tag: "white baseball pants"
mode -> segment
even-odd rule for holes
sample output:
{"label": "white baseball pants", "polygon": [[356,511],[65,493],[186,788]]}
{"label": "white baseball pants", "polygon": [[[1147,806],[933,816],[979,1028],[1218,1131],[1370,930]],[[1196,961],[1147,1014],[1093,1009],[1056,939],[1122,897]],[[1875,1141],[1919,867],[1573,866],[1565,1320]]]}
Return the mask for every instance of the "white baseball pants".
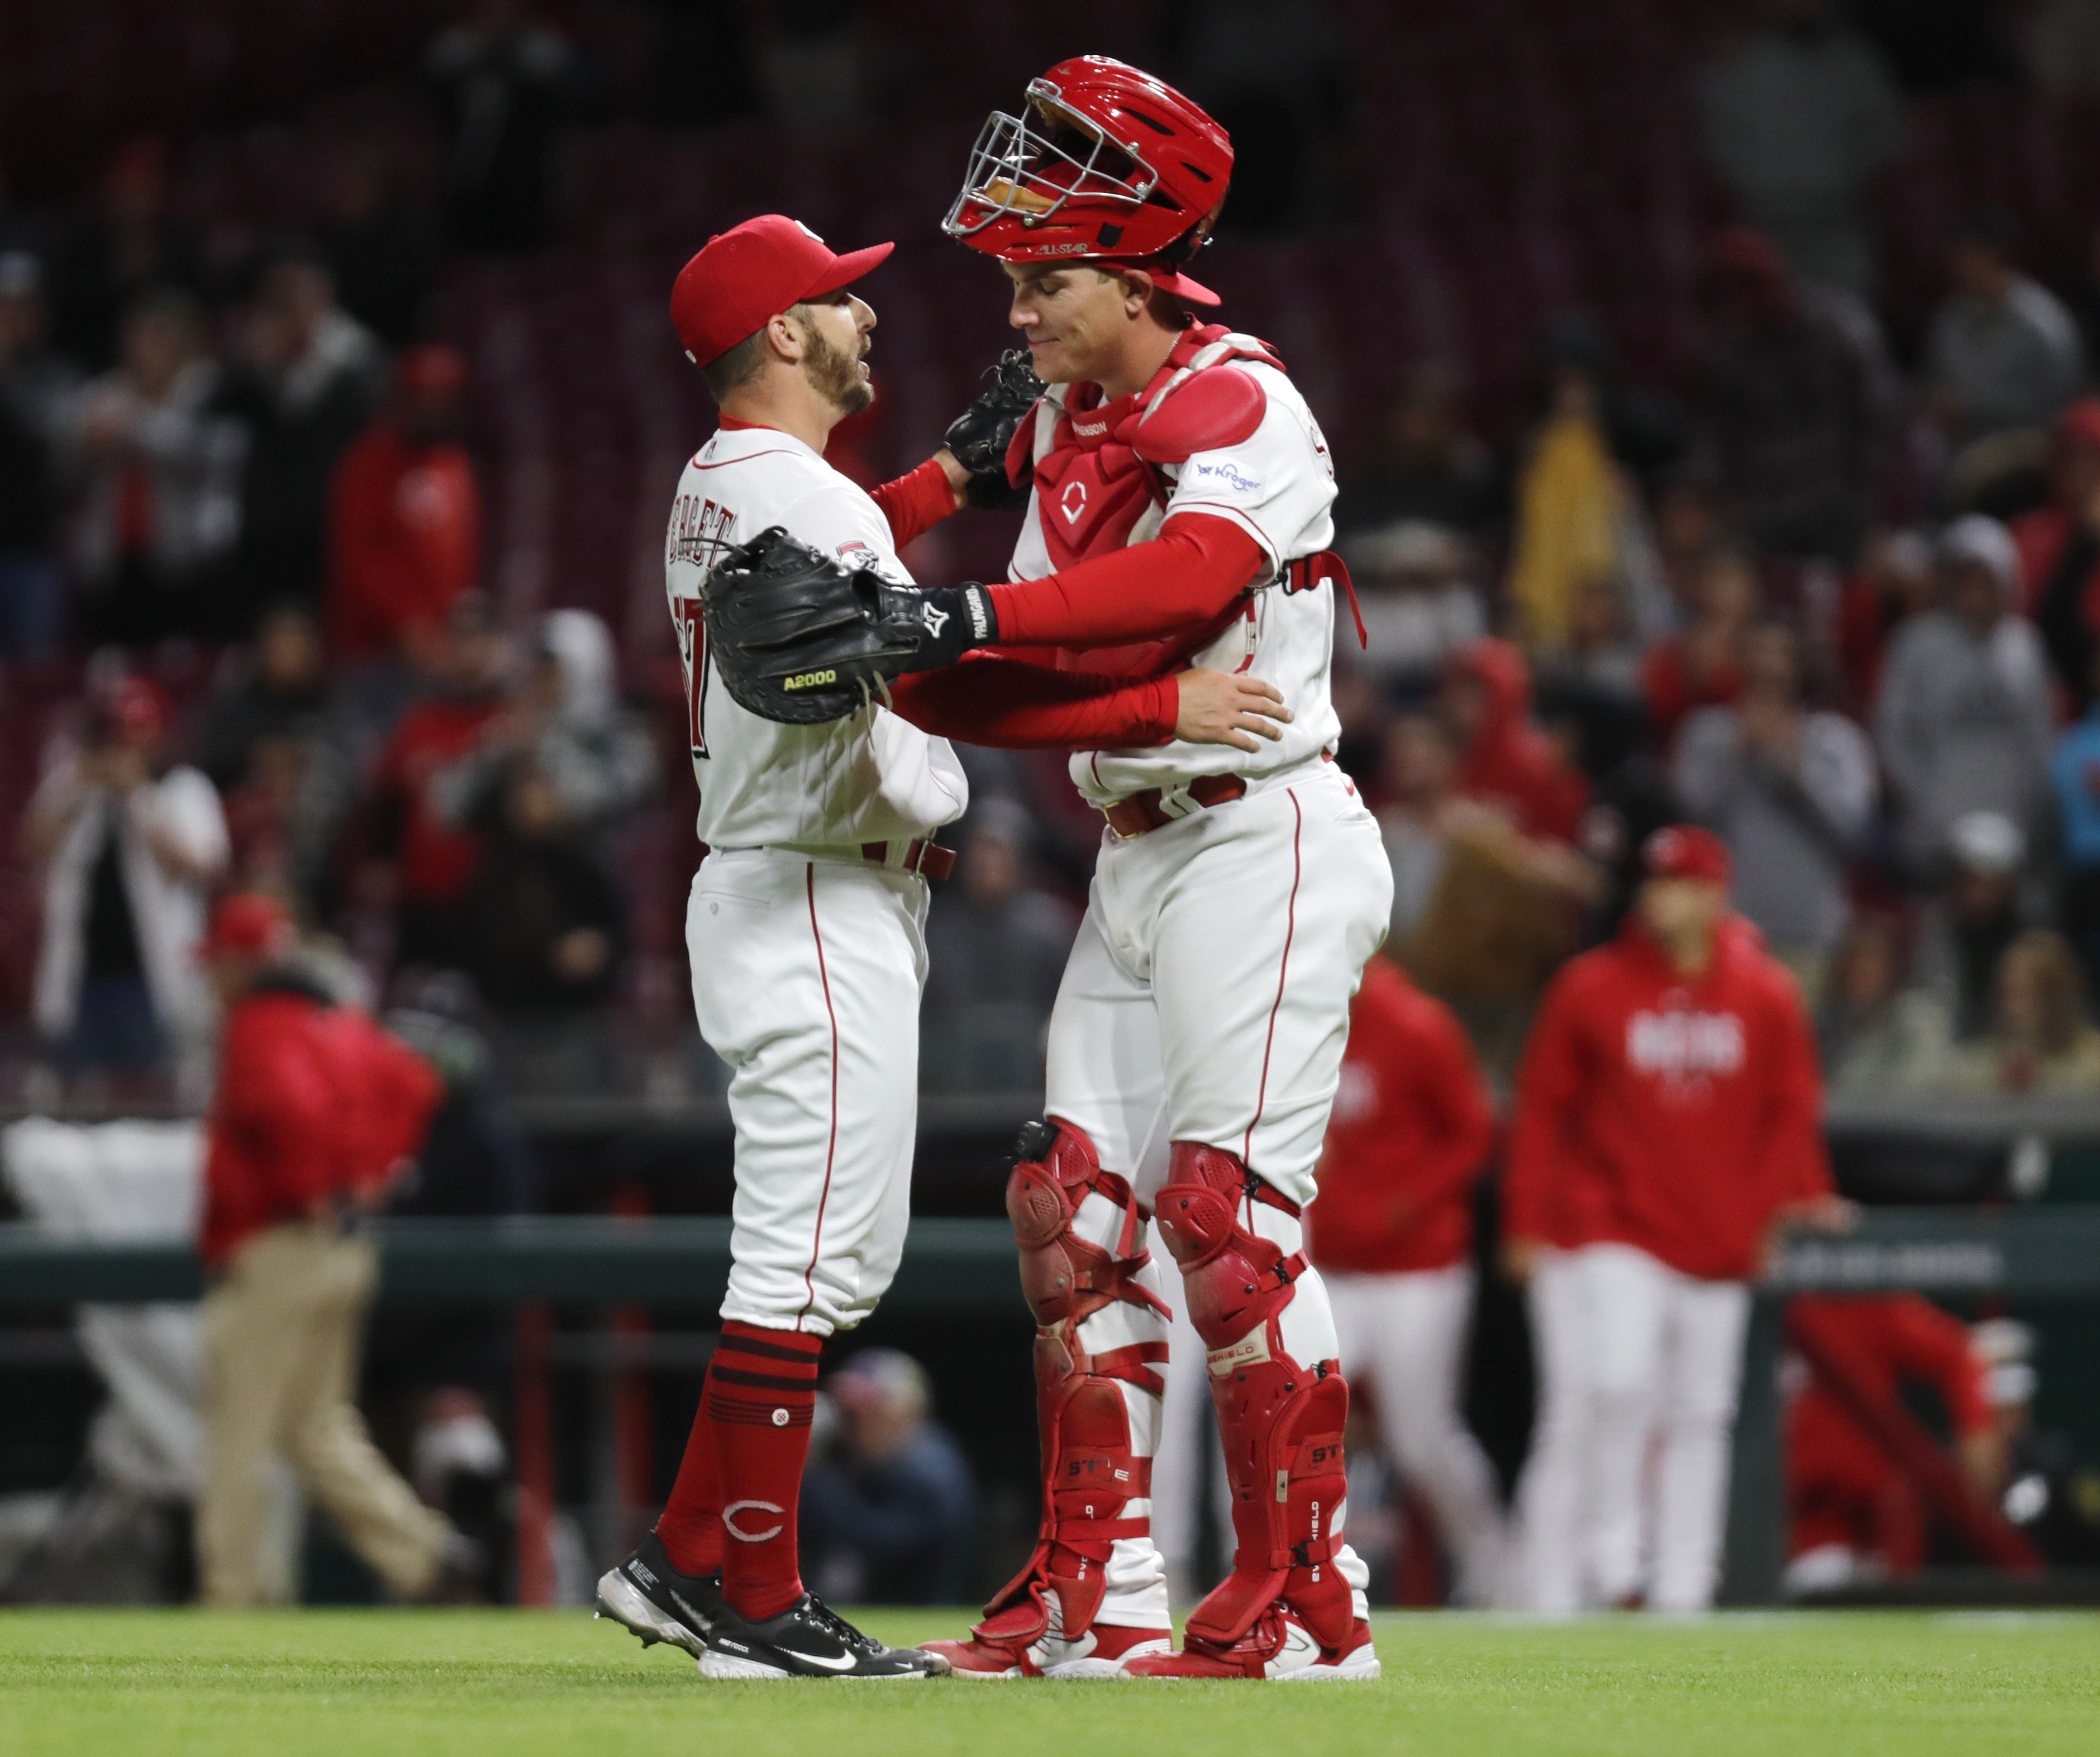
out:
{"label": "white baseball pants", "polygon": [[1588,1515],[1586,1477],[1589,1455],[1583,1437],[1588,1402],[1589,1348],[1582,1326],[1583,1306],[1574,1254],[1552,1251],[1542,1255],[1527,1290],[1535,1375],[1535,1412],[1529,1451],[1517,1489],[1515,1550],[1504,1591],[1511,1607],[1555,1616],[1573,1615],[1584,1606],[1584,1555]]}
{"label": "white baseball pants", "polygon": [[1492,1466],[1461,1415],[1461,1376],[1476,1279],[1470,1263],[1431,1271],[1368,1274],[1326,1274],[1326,1289],[1339,1336],[1342,1371],[1352,1392],[1368,1391],[1385,1450],[1405,1477],[1428,1502],[1454,1562],[1455,1601],[1480,1609],[1498,1603],[1505,1551],[1504,1523]]}
{"label": "white baseball pants", "polygon": [[[1290,780],[1136,838],[1106,840],[1050,1024],[1046,1113],[1087,1132],[1105,1169],[1127,1176],[1148,1209],[1167,1174],[1170,1142],[1198,1141],[1235,1153],[1294,1203],[1309,1201],[1347,1036],[1348,1004],[1389,920],[1392,876],[1375,822],[1333,765],[1314,761]],[[1165,1620],[1166,1568],[1149,1537],[1117,1541],[1101,1621],[1145,1625]],[[1297,1282],[1284,1322],[1286,1344],[1299,1360],[1333,1358],[1339,1346],[1320,1276],[1310,1270]],[[1138,1455],[1154,1455],[1162,1426],[1158,1399],[1126,1384]],[[1242,1218],[1290,1254],[1302,1243],[1300,1224],[1273,1207],[1248,1203]],[[1081,1332],[1088,1349],[1113,1346],[1135,1319],[1118,1305]],[[1362,1609],[1368,1569],[1343,1545],[1336,1560]],[[1199,1342],[1170,1374],[1193,1375],[1203,1353]]]}
{"label": "white baseball pants", "polygon": [[[1608,1606],[1643,1590],[1651,1609],[1692,1612],[1710,1607],[1719,1580],[1732,1440],[1750,1296],[1745,1284],[1686,1277],[1633,1246],[1595,1244],[1555,1259],[1533,1282],[1533,1329],[1541,1343],[1541,1416],[1524,1498],[1524,1520],[1536,1609],[1562,1612],[1580,1604],[1585,1574],[1589,1602]],[[1552,1384],[1556,1370],[1566,1380],[1568,1353],[1577,1355],[1573,1385]]]}
{"label": "white baseball pants", "polygon": [[1376,823],[1333,765],[1312,762],[1295,779],[1129,840],[1107,839],[1052,1018],[1048,1047],[1047,1111],[1087,1131],[1105,1168],[1138,1179],[1137,1194],[1149,1207],[1168,1163],[1154,1142],[1198,1141],[1239,1154],[1264,1181],[1296,1203],[1308,1203],[1348,1034],[1349,1002],[1387,928],[1392,881]]}
{"label": "white baseball pants", "polygon": [[699,1031],[732,1071],[728,1100],[736,1134],[732,1266],[722,1319],[823,1335],[858,1325],[888,1288],[900,1260],[909,1218],[909,1182],[915,1141],[919,1004],[926,967],[923,933],[929,890],[923,877],[868,863],[758,849],[712,852],[702,863],[689,897],[687,935]]}
{"label": "white baseball pants", "polygon": [[[1164,1564],[1170,1596],[1178,1604],[1190,1607],[1202,1596],[1197,1585],[1197,1563],[1206,1471],[1213,1529],[1227,1547],[1232,1541],[1232,1494],[1209,1388],[1205,1345],[1188,1318],[1186,1296],[1177,1275],[1169,1274],[1162,1291],[1175,1315],[1171,1327],[1171,1365],[1167,1373],[1159,1443],[1152,1472],[1151,1534]],[[1172,1260],[1154,1224],[1150,1229],[1150,1247],[1157,1263],[1171,1266]]]}

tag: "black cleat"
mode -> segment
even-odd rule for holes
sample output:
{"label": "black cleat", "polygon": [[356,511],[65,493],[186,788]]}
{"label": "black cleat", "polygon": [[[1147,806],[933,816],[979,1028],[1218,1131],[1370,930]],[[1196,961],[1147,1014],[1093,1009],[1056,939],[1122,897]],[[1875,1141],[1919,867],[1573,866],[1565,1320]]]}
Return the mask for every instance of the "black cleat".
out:
{"label": "black cleat", "polygon": [[660,1538],[653,1531],[645,1536],[632,1556],[601,1577],[597,1592],[597,1615],[618,1622],[642,1640],[645,1648],[660,1641],[677,1645],[698,1658],[705,1656],[709,1628],[723,1611],[721,1576],[719,1572],[706,1575],[684,1574],[672,1565]]}
{"label": "black cleat", "polygon": [[763,1622],[750,1622],[725,1603],[715,1616],[699,1667],[703,1677],[712,1679],[844,1678],[880,1680],[907,1680],[946,1675],[951,1668],[945,1658],[919,1649],[893,1649],[860,1631],[823,1605],[814,1594],[805,1593],[791,1609]]}

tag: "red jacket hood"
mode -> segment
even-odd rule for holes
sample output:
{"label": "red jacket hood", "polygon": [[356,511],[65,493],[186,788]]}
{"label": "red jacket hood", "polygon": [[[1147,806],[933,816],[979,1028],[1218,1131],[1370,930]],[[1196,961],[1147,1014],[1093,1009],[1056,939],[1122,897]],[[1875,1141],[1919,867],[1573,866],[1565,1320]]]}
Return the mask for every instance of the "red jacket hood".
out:
{"label": "red jacket hood", "polygon": [[1533,681],[1522,653],[1508,642],[1484,637],[1458,649],[1449,661],[1453,668],[1476,678],[1485,686],[1489,699],[1488,714],[1464,753],[1456,777],[1458,792],[1507,809],[1524,833],[1573,842],[1589,799],[1586,780],[1562,762],[1557,751],[1529,719]]}
{"label": "red jacket hood", "polygon": [[1453,669],[1474,677],[1485,686],[1490,698],[1490,717],[1480,732],[1482,738],[1507,731],[1511,726],[1526,726],[1533,692],[1529,667],[1520,650],[1509,642],[1483,636],[1454,650],[1449,662]]}

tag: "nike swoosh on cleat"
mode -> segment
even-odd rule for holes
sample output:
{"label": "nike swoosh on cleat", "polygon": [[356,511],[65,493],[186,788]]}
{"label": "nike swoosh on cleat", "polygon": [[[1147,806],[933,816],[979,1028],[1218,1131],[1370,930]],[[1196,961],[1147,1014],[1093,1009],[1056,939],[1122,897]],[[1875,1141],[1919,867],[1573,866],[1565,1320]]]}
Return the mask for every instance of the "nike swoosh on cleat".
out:
{"label": "nike swoosh on cleat", "polygon": [[712,1627],[712,1619],[690,1603],[682,1595],[673,1591],[668,1595],[677,1607],[692,1622],[698,1630],[705,1632]]}
{"label": "nike swoosh on cleat", "polygon": [[857,1662],[854,1656],[849,1654],[833,1658],[817,1655],[783,1647],[778,1650],[788,1657],[808,1662],[832,1671],[843,1671],[849,1669]]}

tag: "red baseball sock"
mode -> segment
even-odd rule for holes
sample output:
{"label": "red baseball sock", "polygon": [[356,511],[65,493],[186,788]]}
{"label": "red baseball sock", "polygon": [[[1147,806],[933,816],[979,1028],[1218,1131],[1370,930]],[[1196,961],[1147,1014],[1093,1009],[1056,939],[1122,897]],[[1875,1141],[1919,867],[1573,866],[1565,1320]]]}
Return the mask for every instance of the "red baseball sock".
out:
{"label": "red baseball sock", "polygon": [[673,1567],[687,1574],[707,1575],[722,1567],[721,1499],[713,1431],[708,1414],[705,1384],[673,1487],[655,1529]]}
{"label": "red baseball sock", "polygon": [[757,1622],[776,1616],[793,1605],[804,1591],[798,1569],[796,1510],[813,1413],[822,1337],[726,1322],[708,1374],[702,1410],[711,1428],[718,1478],[721,1530],[731,1542],[717,1541],[726,1600],[739,1614]]}

